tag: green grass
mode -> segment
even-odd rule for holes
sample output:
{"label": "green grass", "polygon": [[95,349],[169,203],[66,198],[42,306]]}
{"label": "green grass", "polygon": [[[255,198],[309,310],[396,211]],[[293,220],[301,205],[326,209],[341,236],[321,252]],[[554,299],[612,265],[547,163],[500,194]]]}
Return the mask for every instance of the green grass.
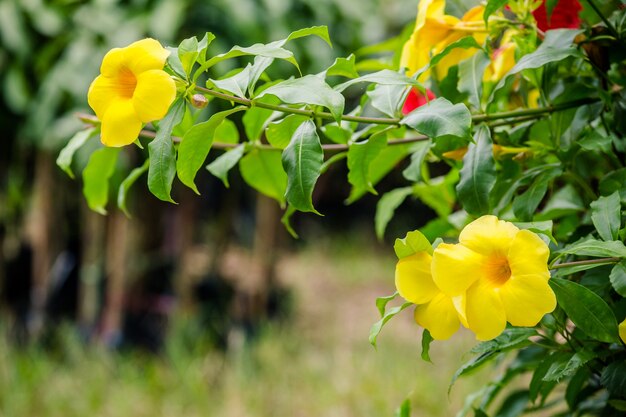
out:
{"label": "green grass", "polygon": [[305,417],[338,416],[390,416],[408,395],[411,399],[415,416],[452,416],[461,408],[464,395],[478,388],[476,376],[460,380],[448,398],[447,390],[450,379],[474,340],[468,333],[460,333],[448,342],[434,342],[431,349],[434,365],[419,360],[421,331],[412,321],[410,309],[390,322],[380,335],[378,351],[371,347],[367,339],[370,325],[377,320],[374,297],[393,292],[393,259],[369,249],[339,251],[311,250],[281,258],[279,269],[280,280],[295,291],[294,313],[287,323],[265,325],[256,341],[246,343],[238,332],[231,334],[232,348],[226,355],[209,350],[199,344],[190,348],[178,335],[186,323],[181,318],[173,331],[164,354],[160,357],[109,352],[96,346],[85,347],[67,331],[57,351],[48,352],[36,347],[17,349],[4,339],[0,340],[0,417],[73,417],[96,416],[171,417],[218,416],[222,417],[291,416]]}

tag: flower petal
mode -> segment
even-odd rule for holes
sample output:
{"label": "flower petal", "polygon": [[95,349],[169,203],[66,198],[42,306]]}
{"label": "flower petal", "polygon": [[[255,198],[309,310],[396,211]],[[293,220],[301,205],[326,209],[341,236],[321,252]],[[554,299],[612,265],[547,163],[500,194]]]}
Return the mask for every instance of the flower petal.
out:
{"label": "flower petal", "polygon": [[468,328],[474,332],[478,340],[489,340],[498,336],[506,328],[506,317],[503,305],[498,290],[481,280],[469,288],[467,292],[466,309]]}
{"label": "flower petal", "polygon": [[396,265],[395,278],[395,284],[398,291],[402,297],[411,302],[417,304],[423,304],[428,302],[440,292],[433,282],[431,275],[431,256],[425,252],[418,252],[416,254],[400,259]]}
{"label": "flower petal", "polygon": [[549,247],[536,234],[526,230],[521,230],[516,235],[512,242],[507,256],[512,275],[514,276],[529,275],[542,275],[546,281],[551,277],[547,266],[549,255]]}
{"label": "flower petal", "polygon": [[620,339],[621,337],[622,342],[626,344],[626,320],[624,320],[624,321],[620,323],[618,327],[619,333]]}
{"label": "flower petal", "polygon": [[102,63],[100,69],[101,74],[107,77],[116,77],[122,67],[124,67],[125,61],[125,48],[113,48],[107,52],[103,58]]}
{"label": "flower petal", "polygon": [[136,76],[145,71],[153,69],[163,69],[166,60],[169,55],[169,51],[161,46],[161,45],[157,40],[149,38],[134,42],[125,48],[124,47],[125,59],[127,66]]}
{"label": "flower petal", "polygon": [[414,317],[416,322],[430,332],[432,337],[437,340],[444,340],[449,338],[460,328],[460,321],[451,298],[440,293],[428,303],[416,307]]}
{"label": "flower petal", "polygon": [[130,144],[136,140],[142,127],[141,121],[135,112],[132,99],[116,99],[108,108],[102,119],[101,141],[105,146],[116,147],[124,146]]}
{"label": "flower petal", "polygon": [[91,83],[88,92],[88,103],[94,111],[99,119],[101,120],[109,107],[118,97],[118,87],[116,79],[100,75]]}
{"label": "flower petal", "polygon": [[500,288],[500,293],[507,320],[510,323],[515,326],[531,327],[536,325],[544,315],[553,311],[556,306],[556,298],[554,293],[547,282],[542,275],[526,275],[518,276],[512,275],[510,279]]}
{"label": "flower petal", "polygon": [[483,275],[484,265],[484,257],[477,253],[460,244],[455,245],[451,244],[442,243],[437,246],[434,252],[431,270],[434,282],[441,291],[450,296],[456,296],[461,294],[477,280]]}
{"label": "flower petal", "polygon": [[176,87],[174,82],[170,76],[165,72],[161,70],[149,70],[140,74],[137,78],[137,84],[133,96],[133,102],[135,110],[141,121],[145,123],[163,118],[176,96]]}
{"label": "flower petal", "polygon": [[485,215],[467,225],[461,232],[459,238],[459,242],[470,249],[483,255],[499,254],[505,257],[519,229],[512,223],[500,220],[495,216],[489,215]]}

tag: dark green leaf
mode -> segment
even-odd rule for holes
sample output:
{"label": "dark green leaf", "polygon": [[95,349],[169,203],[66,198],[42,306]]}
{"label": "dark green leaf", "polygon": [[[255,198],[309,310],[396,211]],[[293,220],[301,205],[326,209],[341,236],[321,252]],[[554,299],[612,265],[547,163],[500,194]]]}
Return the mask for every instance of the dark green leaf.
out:
{"label": "dark green leaf", "polygon": [[574,282],[557,278],[551,278],[549,282],[556,295],[559,306],[563,309],[572,321],[578,328],[589,336],[597,340],[610,343],[619,341],[617,330],[617,321],[613,312],[603,299],[592,291],[581,285]]}
{"label": "dark green leaf", "polygon": [[427,136],[433,139],[449,135],[465,139],[470,137],[471,115],[465,104],[453,104],[445,98],[437,98],[411,112],[401,120],[401,124],[407,125],[418,132]]}
{"label": "dark green leaf", "polygon": [[375,228],[378,239],[382,239],[384,237],[384,233],[388,223],[393,217],[395,211],[412,192],[412,187],[405,187],[393,190],[383,195],[380,199],[377,204],[375,218]]}
{"label": "dark green leaf", "polygon": [[432,361],[429,354],[430,345],[433,340],[434,340],[431,335],[429,331],[426,329],[424,329],[422,335],[422,339],[421,343],[422,349],[421,356],[422,360],[433,363],[432,362]]}
{"label": "dark green leaf", "polygon": [[348,181],[353,187],[354,191],[348,201],[349,203],[353,202],[352,195],[357,191],[366,190],[376,195],[370,175],[370,165],[377,155],[386,147],[387,139],[385,135],[376,135],[363,142],[358,142],[351,145],[348,150],[347,163],[349,171],[348,176]]}
{"label": "dark green leaf", "polygon": [[209,172],[218,178],[220,178],[227,189],[229,187],[228,176],[228,172],[237,164],[244,154],[245,150],[245,145],[241,144],[217,158],[206,167]]}
{"label": "dark green leaf", "polygon": [[623,359],[609,364],[602,373],[601,379],[602,385],[606,387],[610,393],[616,396],[622,397],[622,398],[626,396],[626,363]]}
{"label": "dark green leaf", "polygon": [[150,142],[149,147],[150,163],[148,175],[148,187],[152,194],[163,201],[174,202],[170,195],[173,181],[176,174],[176,152],[171,138],[172,130],[183,118],[186,106],[184,99],[179,99],[172,104],[166,116],[161,121],[155,139]]}
{"label": "dark green leaf", "polygon": [[529,338],[538,335],[537,330],[530,328],[507,328],[504,332],[494,339],[480,343],[470,351],[475,354],[480,354],[491,351],[503,352],[523,347],[531,343]]}
{"label": "dark green leaf", "polygon": [[496,417],[515,417],[519,416],[523,414],[527,405],[529,401],[529,392],[526,390],[519,390],[513,392],[505,399],[500,408],[496,414]]}
{"label": "dark green leaf", "polygon": [[584,365],[591,360],[596,358],[597,356],[594,352],[586,350],[582,350],[575,353],[566,361],[554,362],[550,367],[543,378],[544,381],[551,381],[560,382],[563,378],[567,378],[572,376]]}
{"label": "dark green leaf", "polygon": [[448,389],[448,393],[450,393],[451,389],[456,381],[459,377],[467,374],[477,369],[483,365],[496,358],[498,353],[494,351],[490,351],[481,354],[473,358],[469,361],[463,364],[455,373],[452,378]]}
{"label": "dark green leaf", "polygon": [[495,161],[493,157],[492,144],[489,128],[485,126],[479,126],[475,135],[475,143],[470,143],[466,154],[463,159],[463,166],[460,172],[460,180],[456,188],[459,200],[467,212],[476,215],[486,214],[489,210],[489,194],[494,185],[496,180],[495,169]]}
{"label": "dark green leaf", "polygon": [[626,260],[622,260],[612,268],[610,275],[610,281],[614,289],[617,293],[623,297],[626,297]]}
{"label": "dark green leaf", "polygon": [[411,148],[412,153],[411,157],[411,161],[408,167],[403,170],[403,175],[407,180],[417,182],[422,179],[422,170],[425,159],[430,149],[432,143],[429,139],[428,141],[421,141],[414,144]]}
{"label": "dark green leaf", "polygon": [[74,178],[74,174],[71,168],[73,157],[76,151],[84,145],[89,139],[95,135],[98,131],[96,127],[92,127],[84,130],[79,131],[70,139],[65,147],[61,151],[57,158],[56,163],[70,178]]}
{"label": "dark green leaf", "polygon": [[458,81],[457,88],[459,92],[467,94],[469,103],[473,105],[477,109],[481,110],[482,89],[483,85],[482,82],[485,70],[491,61],[485,52],[479,51],[468,59],[464,60],[459,64],[458,73],[459,80]]}
{"label": "dark green leaf", "polygon": [[397,238],[394,244],[394,250],[398,259],[401,259],[412,255],[416,253],[425,251],[430,254],[434,252],[431,244],[423,234],[417,230],[406,233],[408,234],[403,239]]}
{"label": "dark green leaf", "polygon": [[370,331],[369,340],[372,345],[376,347],[377,338],[384,325],[393,317],[409,306],[414,304],[407,302],[399,306],[395,307],[388,310],[382,318],[371,327]]}
{"label": "dark green leaf", "polygon": [[320,77],[313,75],[306,75],[305,77],[289,79],[274,85],[268,88],[256,97],[260,98],[266,95],[274,95],[284,102],[290,104],[302,104],[319,105],[328,108],[338,123],[343,113],[345,101],[343,95],[333,89]]}
{"label": "dark green leaf", "polygon": [[107,213],[106,208],[109,195],[109,180],[114,171],[120,148],[115,148],[105,147],[97,150],[92,153],[86,166],[82,173],[83,181],[83,193],[91,210],[95,211],[103,215]]}
{"label": "dark green leaf", "polygon": [[566,389],[565,398],[570,409],[575,409],[576,406],[580,401],[579,395],[583,389],[586,384],[588,383],[591,376],[591,373],[587,367],[584,367],[579,369],[575,375],[571,379],[568,384]]}
{"label": "dark green leaf", "polygon": [[626,184],[626,168],[620,168],[620,169],[610,172],[605,176],[601,180],[599,186],[599,190],[602,195],[608,195],[616,191],[618,191],[624,188],[624,184]]}
{"label": "dark green leaf", "polygon": [[542,175],[537,177],[528,189],[519,196],[514,199],[512,206],[516,217],[523,221],[528,221],[532,220],[534,213],[543,199],[548,189],[548,185],[553,178],[548,175]]}
{"label": "dark green leaf", "polygon": [[311,120],[307,120],[300,125],[293,135],[289,144],[284,150],[282,154],[282,165],[288,177],[288,183],[286,193],[286,199],[289,205],[300,211],[319,214],[313,206],[312,199],[313,190],[321,172],[324,156],[319,137],[318,137],[315,124]]}
{"label": "dark green leaf", "polygon": [[576,242],[556,252],[561,253],[583,256],[602,257],[626,257],[626,248],[621,241],[612,241],[606,242],[593,239],[585,239]]}
{"label": "dark green leaf", "polygon": [[548,395],[556,385],[556,381],[545,381],[544,377],[552,366],[556,363],[566,362],[570,355],[565,352],[554,352],[542,360],[536,368],[529,384],[529,399],[534,403],[540,395],[541,397],[541,405],[545,401]]}
{"label": "dark green leaf", "polygon": [[118,190],[117,201],[118,208],[119,208],[130,218],[130,213],[128,212],[126,204],[127,196],[128,192],[130,188],[136,181],[143,174],[148,171],[149,164],[149,160],[146,160],[142,166],[133,169],[130,173],[122,182]]}
{"label": "dark green leaf", "polygon": [[195,184],[195,177],[198,171],[204,163],[209,152],[214,139],[214,134],[216,130],[228,116],[246,108],[242,106],[213,114],[206,122],[199,123],[190,128],[185,134],[178,148],[178,157],[176,166],[178,177],[182,183],[186,185],[198,194],[200,194]]}
{"label": "dark green leaf", "polygon": [[285,194],[287,186],[287,175],[282,168],[281,153],[280,151],[254,149],[243,157],[240,162],[239,167],[243,179],[252,187],[263,194],[276,200],[283,206],[285,202]]}
{"label": "dark green leaf", "polygon": [[621,217],[621,205],[619,192],[615,191],[610,195],[606,197],[601,197],[590,204],[591,210],[591,218],[593,223],[601,238],[606,241],[610,241],[617,240],[620,227]]}

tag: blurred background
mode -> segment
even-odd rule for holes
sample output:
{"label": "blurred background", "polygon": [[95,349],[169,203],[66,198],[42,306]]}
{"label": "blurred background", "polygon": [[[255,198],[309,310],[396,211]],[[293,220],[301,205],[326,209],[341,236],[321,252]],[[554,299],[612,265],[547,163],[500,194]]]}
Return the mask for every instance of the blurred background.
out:
{"label": "blurred background", "polygon": [[[149,35],[173,47],[184,38],[210,31],[217,36],[209,51],[217,54],[234,46],[279,40],[298,28],[327,24],[334,45],[331,50],[318,39],[305,39],[291,44],[304,74],[317,72],[360,48],[398,36],[415,18],[416,0],[0,0],[0,291],[0,417],[45,416],[267,416],[390,416],[405,398],[411,398],[415,416],[450,416],[462,406],[461,398],[472,389],[471,379],[463,381],[447,396],[448,382],[474,340],[465,333],[448,343],[434,343],[431,349],[435,366],[420,361],[420,332],[408,311],[389,325],[380,337],[378,352],[368,344],[369,326],[379,319],[374,303],[376,297],[393,293],[393,239],[425,224],[435,213],[415,200],[405,202],[388,228],[387,242],[376,241],[373,224],[377,196],[367,196],[349,206],[343,203],[349,193],[345,168],[338,164],[319,180],[314,204],[326,216],[296,215],[292,222],[302,238],[292,239],[279,222],[281,214],[276,203],[247,189],[233,169],[229,190],[206,172],[198,175],[201,198],[179,185],[172,191],[178,205],[163,203],[150,195],[143,180],[134,185],[129,206],[132,220],[111,205],[107,217],[90,211],[82,198],[80,172],[91,150],[88,146],[77,154],[77,180],[71,179],[55,165],[58,152],[82,125],[74,113],[89,112],[85,95],[105,52]],[[381,193],[403,183],[401,165],[377,187]],[[119,183],[138,162],[130,151],[112,182]],[[466,2],[448,2],[451,13],[462,14]]]}

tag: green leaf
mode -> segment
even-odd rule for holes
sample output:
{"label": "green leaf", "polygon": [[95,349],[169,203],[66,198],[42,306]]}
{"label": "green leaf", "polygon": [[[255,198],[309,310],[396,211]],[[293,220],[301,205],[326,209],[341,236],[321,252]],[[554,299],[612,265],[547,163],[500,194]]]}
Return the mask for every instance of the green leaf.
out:
{"label": "green leaf", "polygon": [[578,255],[582,256],[603,257],[626,257],[626,248],[622,241],[609,241],[609,242],[592,239],[583,239],[585,240],[580,240],[557,251],[559,253]]}
{"label": "green leaf", "polygon": [[202,66],[206,61],[206,53],[209,46],[215,38],[214,34],[210,32],[206,32],[204,37],[199,41],[198,46],[198,55],[197,60]]}
{"label": "green leaf", "polygon": [[450,393],[451,389],[456,381],[459,377],[467,374],[477,369],[483,365],[494,359],[499,354],[494,351],[488,351],[477,356],[465,363],[459,368],[457,370],[453,376],[449,385],[448,394]]}
{"label": "green leaf", "polygon": [[566,389],[565,398],[570,409],[575,409],[576,405],[580,402],[579,396],[591,377],[591,373],[587,367],[583,367],[571,378],[568,384]]}
{"label": "green leaf", "polygon": [[345,101],[343,95],[333,89],[320,77],[313,75],[307,75],[300,78],[294,78],[283,81],[268,88],[256,97],[260,98],[267,95],[273,95],[277,97],[282,101],[289,104],[301,104],[318,105],[327,107],[337,122],[339,122],[343,113]]}
{"label": "green leaf", "polygon": [[385,313],[386,305],[391,301],[397,297],[398,293],[399,292],[395,292],[395,293],[389,296],[379,297],[376,300],[376,306],[380,314],[381,318],[383,317]]}
{"label": "green leaf", "polygon": [[523,221],[530,221],[542,200],[547,192],[549,183],[553,178],[549,175],[539,175],[527,190],[513,200],[513,210],[517,218]]}
{"label": "green leaf", "polygon": [[426,237],[419,231],[415,230],[407,233],[407,234],[403,239],[397,238],[394,244],[394,250],[398,259],[401,259],[415,254],[421,252],[426,251],[427,253],[432,255],[433,251],[433,247]]}
{"label": "green leaf", "polygon": [[479,215],[489,212],[489,194],[494,185],[496,180],[495,167],[495,161],[493,157],[492,143],[489,128],[482,125],[478,127],[475,136],[475,143],[470,143],[466,154],[463,159],[463,166],[460,172],[460,180],[456,188],[459,200],[462,204],[464,209],[470,214]]}
{"label": "green leaf", "polygon": [[289,144],[284,150],[282,154],[282,165],[288,177],[288,183],[285,197],[289,205],[300,211],[319,214],[312,204],[312,195],[315,184],[321,173],[324,156],[319,137],[318,137],[315,124],[311,120],[307,120],[300,125],[293,135]]}
{"label": "green leaf", "polygon": [[109,180],[114,171],[120,148],[115,148],[105,147],[97,150],[92,153],[82,174],[83,180],[83,193],[90,209],[104,215],[107,213],[106,208],[109,195]]}
{"label": "green leaf", "polygon": [[540,394],[542,399],[541,404],[545,401],[548,395],[556,385],[556,381],[545,381],[544,377],[553,365],[553,364],[567,361],[569,354],[566,352],[553,352],[553,353],[545,357],[536,367],[530,382],[529,385],[529,397],[532,402],[535,402]]}
{"label": "green leaf", "polygon": [[483,13],[484,22],[486,27],[488,26],[488,18],[494,13],[499,10],[507,4],[508,0],[488,0]]}
{"label": "green leaf", "polygon": [[382,240],[387,225],[393,217],[395,211],[412,192],[412,187],[405,187],[393,190],[383,195],[380,199],[377,204],[375,218],[375,228],[377,237]]}
{"label": "green leaf", "polygon": [[371,327],[370,331],[369,340],[372,345],[376,347],[377,338],[384,325],[393,317],[405,309],[414,304],[407,302],[399,306],[395,307],[388,310],[382,318]]}
{"label": "green leaf", "polygon": [[276,200],[283,206],[285,202],[285,194],[287,186],[287,175],[282,168],[281,153],[280,151],[254,149],[242,158],[239,165],[240,172],[245,182],[255,189],[263,194]]}
{"label": "green leaf", "polygon": [[229,144],[237,144],[239,141],[239,132],[234,122],[228,119],[224,119],[224,120],[216,129],[214,133],[214,143]]}
{"label": "green leaf", "polygon": [[400,123],[409,126],[418,132],[427,136],[433,139],[449,135],[465,139],[470,137],[471,115],[465,104],[453,104],[445,98],[437,98],[409,113]]}
{"label": "green leaf", "polygon": [[610,172],[600,180],[599,189],[600,193],[605,196],[610,194],[616,191],[623,189],[626,182],[626,168],[621,168]]}
{"label": "green leaf", "polygon": [[404,73],[386,69],[378,71],[345,82],[334,87],[336,91],[341,92],[351,86],[362,82],[380,84],[385,85],[412,86],[418,87],[420,90],[424,91],[422,86],[415,78],[407,77]]}
{"label": "green leaf", "polygon": [[278,121],[269,123],[265,132],[267,140],[273,147],[280,149],[286,148],[289,144],[294,134],[298,128],[304,121],[309,120],[309,118],[305,116],[295,114],[291,114]]}
{"label": "green leaf", "polygon": [[217,158],[206,167],[209,172],[218,178],[222,180],[226,188],[229,188],[228,176],[228,172],[237,164],[244,154],[245,150],[245,145],[241,144]]}
{"label": "green leaf", "polygon": [[371,90],[366,93],[369,98],[370,98],[372,106],[386,115],[393,118],[398,116],[401,112],[402,107],[406,96],[406,86],[402,85],[388,85],[378,84]]}
{"label": "green leaf", "polygon": [[598,356],[594,352],[587,350],[581,350],[576,352],[566,361],[553,363],[548,370],[543,378],[544,381],[554,381],[559,382],[564,378],[568,378],[572,376],[584,365],[591,360],[596,358]]}
{"label": "green leaf", "polygon": [[70,178],[74,179],[74,174],[71,168],[73,157],[76,151],[80,148],[92,137],[99,131],[95,126],[94,127],[79,131],[70,139],[65,147],[61,151],[57,158],[56,163]]}
{"label": "green leaf", "polygon": [[150,158],[150,163],[148,175],[148,187],[152,194],[163,201],[174,202],[170,195],[173,180],[176,174],[176,152],[171,137],[172,130],[183,118],[186,106],[184,99],[178,99],[172,105],[166,116],[161,121],[155,139],[148,145]]}
{"label": "green leaf", "polygon": [[[267,124],[272,120],[278,117],[278,113],[272,110],[259,107],[252,107],[245,112],[242,118],[244,129],[249,141],[254,142],[260,140],[261,136],[264,131]],[[274,105],[280,103],[279,99],[273,96],[269,96],[261,100],[265,103]]]}
{"label": "green leaf", "polygon": [[283,41],[276,41],[281,45],[289,41],[304,37],[311,36],[316,36],[320,38],[325,41],[328,45],[332,47],[332,45],[328,31],[328,26],[322,25],[320,26],[315,26],[307,28],[300,29],[293,32]]}
{"label": "green leaf", "polygon": [[626,297],[626,260],[622,260],[612,268],[610,275],[610,281],[614,289],[617,293],[623,297]]}
{"label": "green leaf", "polygon": [[377,195],[370,176],[370,165],[376,156],[386,147],[387,139],[385,135],[377,135],[371,137],[366,141],[354,143],[349,147],[347,159],[348,171],[348,182],[352,185],[354,190],[348,199],[348,203],[356,201],[350,197],[362,189]]}
{"label": "green leaf", "polygon": [[118,208],[119,208],[127,215],[125,216],[131,217],[126,205],[127,195],[130,188],[136,181],[143,174],[148,171],[149,165],[149,159],[147,159],[142,166],[133,169],[130,173],[122,182],[118,190],[117,201]]}
{"label": "green leaf", "polygon": [[531,344],[529,338],[538,335],[537,330],[530,328],[506,328],[504,332],[494,339],[480,343],[473,348],[472,347],[471,353],[478,354],[489,352],[504,352],[523,347]]}
{"label": "green leaf", "polygon": [[626,396],[626,362],[623,360],[619,360],[609,364],[602,373],[601,380],[602,385],[606,387],[609,392],[614,395],[622,398]]}
{"label": "green leaf", "polygon": [[512,393],[504,400],[497,413],[496,412],[496,417],[517,417],[523,414],[529,401],[529,394],[527,390],[517,390]]}
{"label": "green leaf", "polygon": [[251,83],[252,64],[248,64],[243,70],[231,76],[220,79],[209,79],[207,85],[211,84],[220,89],[239,97],[245,98],[248,88]]}
{"label": "green leaf", "polygon": [[296,211],[296,209],[290,206],[289,205],[285,211],[285,212],[281,218],[281,222],[290,235],[295,239],[296,239],[300,238],[291,225],[291,224],[290,220],[292,216]]}
{"label": "green leaf", "polygon": [[457,88],[459,92],[467,94],[469,103],[477,109],[481,110],[482,89],[483,85],[482,82],[485,70],[491,61],[484,51],[479,51],[468,59],[464,60],[459,64],[458,73],[459,80],[458,81]]}
{"label": "green leaf", "polygon": [[394,417],[410,417],[411,415],[411,406],[410,399],[406,398],[399,407],[394,414]]}
{"label": "green leaf", "polygon": [[228,110],[213,114],[207,121],[192,126],[185,134],[178,148],[178,157],[176,167],[178,177],[182,183],[186,185],[200,195],[194,181],[197,173],[206,160],[214,139],[214,134],[216,130],[228,116],[246,108],[243,106],[239,106]]}
{"label": "green leaf", "polygon": [[566,313],[572,321],[578,328],[589,336],[597,340],[608,343],[619,342],[617,330],[617,321],[611,309],[602,298],[587,288],[574,282],[558,278],[552,278],[548,281],[556,295],[559,305]]}
{"label": "green leaf", "polygon": [[601,197],[590,204],[591,210],[591,218],[593,223],[601,238],[606,241],[610,241],[617,240],[621,222],[621,210],[620,196],[617,190],[607,197]]}
{"label": "green leaf", "polygon": [[552,233],[553,225],[553,220],[545,220],[547,221],[527,222],[514,222],[514,225],[521,229],[525,229],[537,234],[542,234],[549,238],[549,240],[556,244],[557,243]]}
{"label": "green leaf", "polygon": [[432,363],[432,361],[429,354],[430,345],[433,340],[434,340],[431,335],[429,331],[426,329],[424,329],[422,335],[422,339],[421,343],[422,349],[421,356],[422,360]]}
{"label": "green leaf", "polygon": [[199,46],[197,38],[195,37],[188,38],[184,40],[179,44],[177,52],[180,61],[185,74],[190,74],[197,59],[199,54]]}
{"label": "green leaf", "polygon": [[325,77],[334,76],[340,76],[348,78],[358,78],[359,75],[356,69],[356,59],[354,54],[350,54],[347,58],[336,58],[334,63],[325,71]]}
{"label": "green leaf", "polygon": [[404,169],[402,173],[405,179],[415,182],[422,180],[422,172],[424,161],[430,150],[432,143],[429,139],[426,141],[421,141],[414,144],[411,149],[412,150],[411,161],[408,167]]}

